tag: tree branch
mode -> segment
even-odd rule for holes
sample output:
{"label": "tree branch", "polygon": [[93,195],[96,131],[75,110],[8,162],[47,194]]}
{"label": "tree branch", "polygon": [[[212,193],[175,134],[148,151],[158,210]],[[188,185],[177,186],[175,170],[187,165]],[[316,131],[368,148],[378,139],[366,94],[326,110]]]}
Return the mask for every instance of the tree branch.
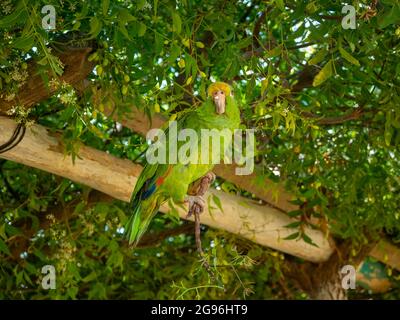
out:
{"label": "tree branch", "polygon": [[[33,107],[34,105],[47,98],[50,97],[55,90],[54,88],[47,87],[38,71],[38,65],[32,60],[28,65],[28,73],[30,76],[26,84],[19,90],[19,94],[12,101],[7,101],[3,98],[0,98],[0,113],[4,114],[12,107],[16,105],[21,105],[27,108]],[[88,61],[87,58],[92,50],[91,48],[84,48],[80,49],[75,49],[68,51],[68,50],[58,56],[64,65],[64,73],[59,79],[73,85],[74,85],[85,79],[93,69],[94,64]]]}
{"label": "tree branch", "polygon": [[355,120],[359,119],[363,113],[363,111],[362,107],[360,107],[349,113],[340,116],[334,117],[327,117],[323,118],[309,112],[301,112],[301,115],[308,118],[316,119],[316,123],[320,125],[327,125],[340,124],[348,121]]}

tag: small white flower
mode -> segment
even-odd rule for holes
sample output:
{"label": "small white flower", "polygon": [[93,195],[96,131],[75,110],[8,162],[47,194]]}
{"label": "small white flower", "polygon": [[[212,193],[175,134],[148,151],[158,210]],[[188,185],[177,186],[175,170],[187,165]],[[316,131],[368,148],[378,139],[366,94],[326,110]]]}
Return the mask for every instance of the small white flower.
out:
{"label": "small white flower", "polygon": [[12,10],[11,0],[4,0],[2,6],[2,10],[5,15],[11,14]]}
{"label": "small white flower", "polygon": [[[15,93],[13,93],[6,95],[5,98],[6,101],[10,101],[14,100],[15,96]],[[15,113],[15,108],[14,111]]]}
{"label": "small white flower", "polygon": [[49,85],[51,89],[55,90],[59,88],[60,86],[60,82],[57,80],[59,79],[53,78],[49,81]]}
{"label": "small white flower", "polygon": [[146,1],[146,2],[143,7],[143,9],[150,9],[148,10],[152,9],[152,5]]}

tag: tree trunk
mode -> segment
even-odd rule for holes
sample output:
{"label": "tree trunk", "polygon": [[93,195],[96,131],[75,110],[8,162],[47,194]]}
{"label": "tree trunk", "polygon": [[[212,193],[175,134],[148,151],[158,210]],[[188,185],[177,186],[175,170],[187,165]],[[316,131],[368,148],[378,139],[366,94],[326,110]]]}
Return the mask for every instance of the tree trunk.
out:
{"label": "tree trunk", "polygon": [[311,294],[311,298],[317,300],[347,300],[347,293],[345,289],[343,289],[341,279],[338,275],[333,275],[331,279],[329,279],[325,282],[321,283],[321,285]]}
{"label": "tree trunk", "polygon": [[[339,245],[337,245],[334,252],[327,261],[317,264],[308,262],[300,264],[296,261],[288,260],[283,270],[284,274],[301,290],[307,293],[311,299],[322,300],[347,300],[348,291],[355,288],[346,288],[352,274],[347,271],[351,266],[354,270],[353,279],[351,279],[356,285],[356,270],[359,265],[376,245],[376,241],[370,239],[367,245],[358,248],[357,254],[354,257],[352,253],[352,243],[349,241],[344,241]],[[348,268],[343,269],[344,265]],[[344,275],[341,270],[345,271]]]}

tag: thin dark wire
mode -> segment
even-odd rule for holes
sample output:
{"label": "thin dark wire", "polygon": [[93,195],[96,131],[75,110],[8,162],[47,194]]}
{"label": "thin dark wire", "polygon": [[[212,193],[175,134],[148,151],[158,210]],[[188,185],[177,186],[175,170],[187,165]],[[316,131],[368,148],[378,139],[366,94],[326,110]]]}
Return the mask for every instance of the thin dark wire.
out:
{"label": "thin dark wire", "polygon": [[4,153],[12,149],[18,145],[22,140],[25,135],[26,129],[26,128],[23,123],[19,123],[15,129],[12,136],[11,137],[7,142],[2,145],[0,145],[0,153]]}

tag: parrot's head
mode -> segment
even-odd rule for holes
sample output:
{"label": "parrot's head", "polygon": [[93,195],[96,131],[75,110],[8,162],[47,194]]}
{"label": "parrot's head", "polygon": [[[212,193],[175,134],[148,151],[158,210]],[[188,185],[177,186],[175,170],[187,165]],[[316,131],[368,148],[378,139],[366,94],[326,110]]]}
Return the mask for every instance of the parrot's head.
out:
{"label": "parrot's head", "polygon": [[211,97],[215,105],[217,114],[221,114],[225,113],[226,105],[226,98],[230,96],[231,94],[231,88],[227,83],[221,82],[215,82],[210,85],[208,89],[208,96]]}

